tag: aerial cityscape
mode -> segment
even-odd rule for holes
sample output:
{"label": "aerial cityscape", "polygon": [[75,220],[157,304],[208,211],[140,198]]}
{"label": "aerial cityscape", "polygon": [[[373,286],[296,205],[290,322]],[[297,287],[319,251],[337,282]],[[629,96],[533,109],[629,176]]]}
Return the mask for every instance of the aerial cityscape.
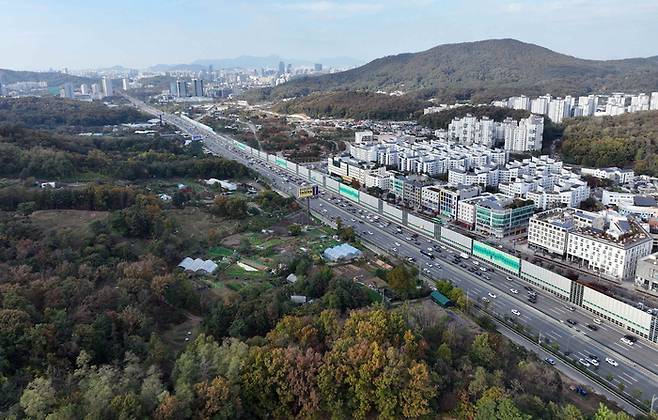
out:
{"label": "aerial cityscape", "polygon": [[[0,81],[0,419],[156,419],[365,418],[526,419],[658,419],[658,44],[658,2],[522,0],[515,2],[399,0],[125,2],[8,2],[2,5]],[[69,16],[96,16],[62,24]]]}

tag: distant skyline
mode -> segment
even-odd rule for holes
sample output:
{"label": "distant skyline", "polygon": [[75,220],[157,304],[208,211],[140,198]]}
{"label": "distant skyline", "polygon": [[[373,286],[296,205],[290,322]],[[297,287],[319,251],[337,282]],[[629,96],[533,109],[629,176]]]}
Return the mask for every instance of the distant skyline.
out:
{"label": "distant skyline", "polygon": [[98,1],[70,0],[0,0],[1,19],[0,34],[0,68],[26,70],[103,68],[118,65],[135,68],[144,68],[157,64],[191,63],[196,60],[231,58],[243,55],[262,56],[274,55],[312,61],[325,57],[349,57],[365,62],[383,56],[424,50],[442,44],[497,38],[512,38],[546,47],[558,52],[590,59],[614,59],[658,55],[658,0],[550,0],[337,0],[131,0]]}

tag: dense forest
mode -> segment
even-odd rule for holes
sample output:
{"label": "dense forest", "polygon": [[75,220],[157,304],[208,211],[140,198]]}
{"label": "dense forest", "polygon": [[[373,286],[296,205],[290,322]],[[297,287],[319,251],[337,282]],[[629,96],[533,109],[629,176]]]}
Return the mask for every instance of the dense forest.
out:
{"label": "dense forest", "polygon": [[105,179],[109,178],[131,180],[158,178],[189,177],[221,178],[246,176],[251,172],[242,165],[217,157],[204,155],[198,142],[187,146],[159,136],[86,137],[25,128],[14,125],[0,125],[0,176],[25,178],[29,177],[64,180],[81,179]]}
{"label": "dense forest", "polygon": [[565,126],[563,140],[560,151],[565,162],[591,167],[606,167],[610,166],[633,167],[637,173],[658,176],[658,111],[631,113],[613,117],[581,118],[569,119],[564,122]]}
{"label": "dense forest", "polygon": [[65,126],[99,127],[106,125],[114,125],[123,123],[144,122],[149,118],[134,108],[125,106],[111,108],[99,102],[87,102],[51,97],[26,97],[22,98],[0,98],[0,124],[18,124],[33,128],[51,128]]}
{"label": "dense forest", "polygon": [[294,79],[278,86],[250,93],[255,98],[278,99],[336,90],[403,91],[424,98],[435,98],[442,102],[469,100],[479,103],[516,95],[538,96],[548,92],[557,96],[626,91],[654,91],[658,85],[658,57],[603,61],[582,59],[558,53],[545,48],[511,39],[494,39],[481,41],[442,45],[417,53],[407,53],[379,58],[363,66],[343,72],[319,76],[310,76]]}
{"label": "dense forest", "polygon": [[363,119],[396,120],[415,120],[429,103],[409,96],[393,96],[362,91],[336,91],[323,94],[315,94],[280,103],[273,107],[275,111],[289,114],[302,113],[315,118],[326,117]]}
{"label": "dense forest", "polygon": [[486,116],[495,121],[499,122],[508,117],[517,120],[528,117],[530,113],[524,110],[518,110],[507,108],[488,106],[465,106],[434,113],[423,115],[419,118],[419,124],[434,129],[447,129],[450,122],[455,118],[461,118],[469,114],[479,118]]}

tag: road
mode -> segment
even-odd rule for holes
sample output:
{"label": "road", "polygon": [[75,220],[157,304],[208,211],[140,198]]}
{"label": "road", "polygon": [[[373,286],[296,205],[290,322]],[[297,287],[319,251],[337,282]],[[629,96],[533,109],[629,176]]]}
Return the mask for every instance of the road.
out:
{"label": "road", "polygon": [[[591,331],[584,326],[592,323],[593,315],[581,308],[569,308],[570,304],[546,292],[537,289],[538,298],[535,304],[528,302],[525,288],[529,284],[516,276],[511,276],[482,262],[476,266],[471,257],[458,264],[453,263],[454,255],[459,253],[433,239],[424,237],[412,238],[413,232],[391,221],[387,221],[354,203],[327,191],[323,191],[323,195],[310,201],[312,210],[331,220],[341,219],[345,225],[351,225],[362,239],[391,254],[403,258],[413,257],[425,275],[435,279],[448,279],[465,291],[470,299],[478,300],[489,299],[488,308],[498,314],[515,318],[528,329],[540,333],[544,342],[557,343],[561,351],[570,353],[573,359],[591,359],[590,355],[596,355],[601,363],[597,368],[591,364],[587,367],[616,389],[623,383],[623,392],[630,397],[639,391],[643,400],[650,400],[653,394],[658,394],[658,349],[652,344],[640,339],[632,347],[618,341],[627,331],[605,321],[597,331]],[[279,191],[293,195],[297,187],[306,181],[275,166],[252,157],[233,145],[232,140],[227,136],[208,132],[192,122],[174,115],[169,115],[132,98],[128,98],[134,105],[153,115],[162,115],[165,122],[172,124],[192,135],[203,136],[206,148],[212,153],[237,160],[268,178],[272,187]],[[432,248],[435,259],[431,259],[419,251]],[[614,366],[606,362],[605,358],[612,358],[618,365]],[[469,271],[470,267],[477,267],[476,274]],[[575,321],[575,326],[566,323],[567,319]],[[519,311],[520,315],[512,315],[512,310]],[[480,267],[487,268],[487,273],[483,272]]]}

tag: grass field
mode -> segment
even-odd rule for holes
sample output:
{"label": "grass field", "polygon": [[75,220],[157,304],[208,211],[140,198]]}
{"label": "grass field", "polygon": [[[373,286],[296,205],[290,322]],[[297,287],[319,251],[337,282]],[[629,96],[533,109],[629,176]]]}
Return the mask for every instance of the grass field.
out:
{"label": "grass field", "polygon": [[234,250],[229,248],[223,247],[211,247],[208,251],[208,255],[212,258],[222,258],[230,256],[234,254]]}

